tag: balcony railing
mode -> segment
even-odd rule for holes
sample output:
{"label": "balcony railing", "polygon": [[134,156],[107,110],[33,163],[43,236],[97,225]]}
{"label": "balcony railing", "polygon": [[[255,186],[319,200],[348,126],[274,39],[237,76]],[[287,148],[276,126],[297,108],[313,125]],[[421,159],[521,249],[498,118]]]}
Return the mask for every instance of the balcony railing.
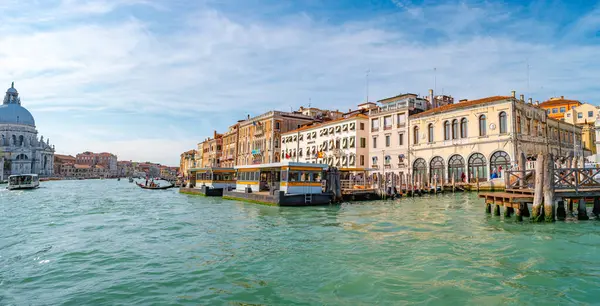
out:
{"label": "balcony railing", "polygon": [[404,122],[400,123],[398,123],[397,126],[399,128],[407,126],[406,125],[406,123]]}
{"label": "balcony railing", "polygon": [[378,132],[379,131],[379,127],[372,127],[371,130],[373,132]]}
{"label": "balcony railing", "polygon": [[391,130],[392,128],[392,126],[390,125],[386,126],[385,125],[384,130]]}

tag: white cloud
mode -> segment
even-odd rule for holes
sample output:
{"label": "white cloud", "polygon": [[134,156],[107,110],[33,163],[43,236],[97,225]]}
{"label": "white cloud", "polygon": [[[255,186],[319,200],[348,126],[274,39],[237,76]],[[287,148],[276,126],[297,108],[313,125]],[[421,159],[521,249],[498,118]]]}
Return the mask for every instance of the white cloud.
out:
{"label": "white cloud", "polygon": [[[94,19],[86,20],[86,16],[102,16],[124,7],[156,2],[116,1],[64,1],[62,5],[48,10],[24,10],[27,14],[9,19],[6,27],[0,27],[0,85],[16,81],[25,105],[35,114],[56,112],[56,116],[76,115],[94,111],[131,112],[141,117],[159,114],[173,116],[175,125],[195,119],[194,128],[180,127],[185,139],[172,139],[173,131],[157,129],[152,136],[162,140],[133,139],[129,142],[106,142],[95,135],[72,135],[70,139],[60,136],[62,127],[39,126],[40,131],[56,140],[57,150],[68,149],[68,153],[85,150],[122,150],[124,158],[143,157],[145,152],[160,161],[177,162],[180,152],[191,148],[215,128],[222,130],[246,112],[254,114],[274,108],[287,110],[305,104],[310,97],[314,106],[345,110],[365,100],[365,70],[370,69],[370,96],[377,99],[403,92],[425,93],[434,86],[433,68],[437,67],[437,90],[463,99],[527,91],[526,59],[531,66],[529,91],[535,99],[544,100],[554,93],[590,101],[600,93],[595,85],[600,66],[595,59],[600,50],[596,45],[566,45],[553,42],[531,42],[521,38],[529,29],[549,31],[547,24],[536,20],[515,20],[507,7],[461,4],[426,7],[401,6],[412,11],[399,13],[393,25],[377,20],[328,24],[311,19],[310,15],[290,16],[277,22],[240,20],[229,17],[227,13],[204,7],[194,12],[167,11],[160,7],[161,20],[144,19],[134,14],[114,20]],[[23,27],[27,20],[56,20],[49,28]],[[113,133],[125,133],[132,128],[127,121],[105,127]],[[231,114],[230,122],[219,122],[220,126],[210,125],[212,114]],[[489,29],[490,23],[521,32],[520,37]],[[581,24],[595,24],[593,17],[586,17]],[[439,34],[440,40],[425,35],[432,31]],[[60,25],[53,16],[61,16],[66,23]]]}

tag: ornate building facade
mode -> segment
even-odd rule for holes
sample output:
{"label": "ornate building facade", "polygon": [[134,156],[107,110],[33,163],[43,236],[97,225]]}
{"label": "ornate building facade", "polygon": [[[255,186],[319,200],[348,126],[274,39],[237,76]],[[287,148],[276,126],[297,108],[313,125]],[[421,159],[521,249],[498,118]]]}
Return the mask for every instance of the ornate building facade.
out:
{"label": "ornate building facade", "polygon": [[30,112],[25,108],[21,106],[21,102],[18,91],[14,87],[14,82],[7,91],[0,109],[0,180],[4,180],[7,176],[17,174],[37,174],[41,176],[53,176],[54,148],[50,143],[48,139],[44,140],[42,135],[39,139],[34,119]]}

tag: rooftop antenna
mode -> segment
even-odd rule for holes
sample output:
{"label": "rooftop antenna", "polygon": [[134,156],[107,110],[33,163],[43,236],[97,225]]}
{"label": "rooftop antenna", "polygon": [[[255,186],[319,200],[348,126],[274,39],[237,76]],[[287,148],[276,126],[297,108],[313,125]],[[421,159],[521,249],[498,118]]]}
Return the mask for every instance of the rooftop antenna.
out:
{"label": "rooftop antenna", "polygon": [[530,67],[528,59],[528,57],[526,61],[527,65],[527,91],[528,95],[531,95],[530,90]]}
{"label": "rooftop antenna", "polygon": [[437,92],[437,69],[438,68],[434,67],[434,91]]}
{"label": "rooftop antenna", "polygon": [[311,108],[311,99],[309,96],[309,100],[308,107]]}
{"label": "rooftop antenna", "polygon": [[366,74],[366,101],[368,104],[369,100],[369,77],[370,69],[367,69]]}

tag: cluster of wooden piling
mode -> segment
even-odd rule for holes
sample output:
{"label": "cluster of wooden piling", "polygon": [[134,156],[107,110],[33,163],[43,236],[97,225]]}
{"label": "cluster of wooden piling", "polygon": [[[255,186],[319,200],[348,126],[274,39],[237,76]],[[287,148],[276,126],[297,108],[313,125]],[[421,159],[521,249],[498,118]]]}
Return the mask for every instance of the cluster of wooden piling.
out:
{"label": "cluster of wooden piling", "polygon": [[[574,216],[573,209],[577,205],[577,220],[589,220],[585,198],[593,198],[594,203],[592,212],[596,217],[600,217],[600,182],[594,178],[599,174],[600,169],[571,168],[572,164],[577,166],[579,160],[567,160],[567,168],[556,168],[555,160],[551,154],[538,154],[535,166],[535,183],[532,190],[526,184],[526,171],[524,162],[520,163],[521,167],[517,172],[521,173],[516,184],[521,188],[513,189],[515,184],[511,185],[507,176],[507,187],[506,192],[498,193],[484,193],[479,196],[485,198],[486,212],[500,215],[500,206],[504,206],[504,217],[510,217],[514,212],[520,222],[525,217],[531,217],[531,222],[553,222],[557,220],[565,220],[567,216],[567,209]],[[528,208],[528,203],[532,204],[531,215]]]}

